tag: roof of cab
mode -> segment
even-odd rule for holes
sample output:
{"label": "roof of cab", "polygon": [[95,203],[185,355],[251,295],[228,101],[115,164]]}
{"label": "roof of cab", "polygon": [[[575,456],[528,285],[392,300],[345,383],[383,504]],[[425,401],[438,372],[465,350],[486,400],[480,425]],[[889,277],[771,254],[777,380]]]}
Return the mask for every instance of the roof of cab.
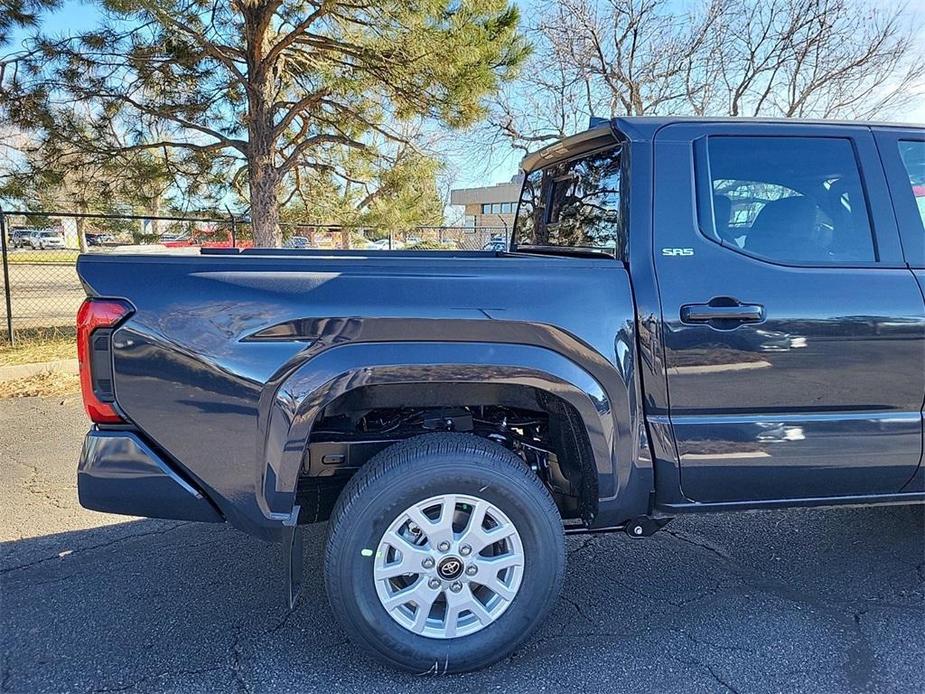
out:
{"label": "roof of cab", "polygon": [[923,124],[840,120],[822,120],[775,118],[713,117],[684,117],[643,116],[639,117],[619,117],[605,123],[562,139],[527,155],[522,161],[521,169],[526,172],[532,171],[539,165],[569,157],[573,153],[584,151],[604,145],[616,138],[617,132],[634,141],[652,140],[660,128],[677,123],[748,123],[778,125],[808,125],[882,127],[925,128]]}

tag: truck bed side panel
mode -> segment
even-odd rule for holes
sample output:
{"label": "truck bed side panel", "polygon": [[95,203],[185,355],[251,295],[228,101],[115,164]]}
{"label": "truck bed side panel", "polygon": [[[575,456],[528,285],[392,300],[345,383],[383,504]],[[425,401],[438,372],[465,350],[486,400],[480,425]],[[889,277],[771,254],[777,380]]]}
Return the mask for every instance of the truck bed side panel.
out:
{"label": "truck bed side panel", "polygon": [[635,386],[635,344],[633,303],[626,269],[615,261],[532,257],[367,258],[335,255],[325,258],[286,256],[130,257],[83,256],[78,271],[90,295],[126,298],[137,312],[113,337],[116,401],[134,423],[208,493],[229,520],[241,528],[270,536],[279,529],[279,518],[270,518],[256,503],[256,488],[261,477],[263,436],[276,384],[320,351],[352,342],[379,341],[500,342],[538,346],[558,352],[590,373],[607,392],[613,411],[618,460],[633,459],[632,410],[639,406]]}

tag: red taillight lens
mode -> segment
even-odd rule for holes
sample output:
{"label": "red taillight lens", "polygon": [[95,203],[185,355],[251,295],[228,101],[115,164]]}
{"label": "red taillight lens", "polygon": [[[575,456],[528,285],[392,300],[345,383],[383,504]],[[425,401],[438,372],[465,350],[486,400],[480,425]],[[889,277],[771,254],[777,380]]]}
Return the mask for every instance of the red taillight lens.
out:
{"label": "red taillight lens", "polygon": [[[93,336],[96,331],[112,329],[132,312],[131,306],[123,301],[108,299],[86,299],[77,313],[77,343],[80,379],[83,401],[86,412],[94,423],[105,424],[120,423],[124,421],[116,411],[111,402],[104,401],[105,395],[101,395],[100,383],[105,383],[105,379],[100,379],[98,374],[94,374],[94,362],[107,366],[111,355],[109,344],[109,335],[97,335],[104,338],[102,348],[95,350]],[[109,367],[109,388],[111,392],[111,367]]]}

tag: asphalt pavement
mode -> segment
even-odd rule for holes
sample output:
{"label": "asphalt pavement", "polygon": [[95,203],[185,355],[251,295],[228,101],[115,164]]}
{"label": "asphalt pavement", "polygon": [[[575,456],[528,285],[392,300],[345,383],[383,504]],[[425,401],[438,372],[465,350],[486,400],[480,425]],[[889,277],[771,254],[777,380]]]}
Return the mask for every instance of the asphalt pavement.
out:
{"label": "asphalt pavement", "polygon": [[499,664],[481,672],[440,678],[407,676],[376,663],[347,640],[333,618],[324,596],[320,566],[325,525],[311,528],[306,541],[306,590],[294,613],[286,611],[282,551],[224,526],[109,516],[80,509],[76,499],[75,464],[86,423],[78,398],[0,400],[0,653],[0,688],[4,692],[377,692],[815,692],[922,692],[925,688],[925,514],[922,507],[782,511],[680,518],[652,538],[637,541],[620,534],[569,538],[568,578],[552,616],[523,648]]}

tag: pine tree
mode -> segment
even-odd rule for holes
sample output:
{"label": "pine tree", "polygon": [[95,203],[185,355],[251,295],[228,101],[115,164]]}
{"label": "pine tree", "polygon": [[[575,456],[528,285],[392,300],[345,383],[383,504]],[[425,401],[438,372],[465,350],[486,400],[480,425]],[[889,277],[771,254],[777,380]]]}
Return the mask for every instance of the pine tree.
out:
{"label": "pine tree", "polygon": [[219,3],[200,0],[102,0],[107,22],[96,30],[65,38],[39,36],[14,70],[7,68],[0,98],[9,118],[24,130],[45,132],[50,138],[96,156],[113,156],[128,152],[169,150],[222,163],[247,195],[257,245],[279,245],[279,205],[292,197],[296,187],[319,177],[357,183],[355,171],[375,172],[398,161],[398,153],[415,144],[401,125],[418,120],[454,127],[470,125],[484,114],[483,98],[509,79],[528,51],[517,31],[518,11],[505,0],[320,0],[235,0]]}
{"label": "pine tree", "polygon": [[59,4],[59,0],[0,0],[0,46],[7,44],[10,40],[11,30],[35,27],[38,22],[40,14],[44,11],[56,8]]}

